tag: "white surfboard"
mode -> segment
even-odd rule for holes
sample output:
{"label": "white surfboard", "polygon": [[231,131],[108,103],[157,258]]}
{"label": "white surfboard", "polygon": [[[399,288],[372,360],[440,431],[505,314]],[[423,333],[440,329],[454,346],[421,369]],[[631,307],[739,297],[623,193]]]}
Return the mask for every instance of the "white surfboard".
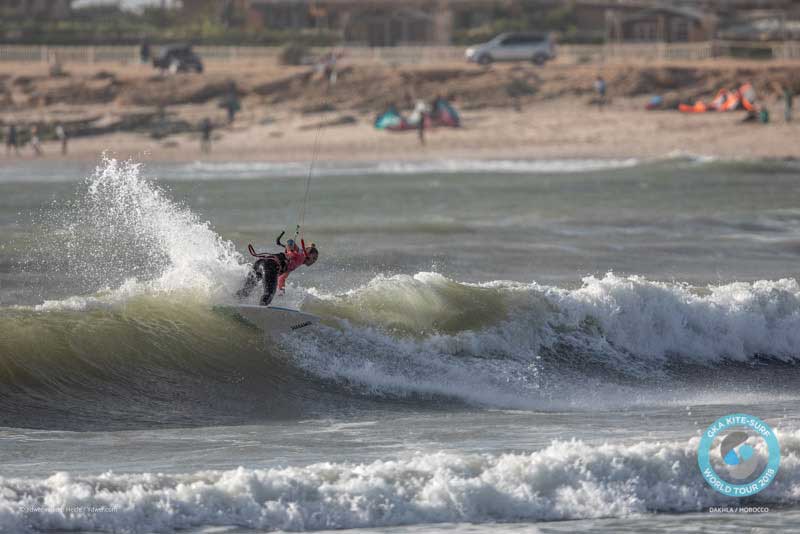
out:
{"label": "white surfboard", "polygon": [[300,332],[320,322],[320,318],[314,315],[287,308],[277,307],[267,307],[256,305],[235,305],[227,308],[271,336],[278,336],[282,334]]}

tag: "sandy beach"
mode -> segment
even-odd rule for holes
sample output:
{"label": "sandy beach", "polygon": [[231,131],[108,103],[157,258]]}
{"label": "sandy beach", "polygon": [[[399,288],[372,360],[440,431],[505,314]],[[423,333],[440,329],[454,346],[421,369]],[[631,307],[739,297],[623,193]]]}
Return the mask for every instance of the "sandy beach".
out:
{"label": "sandy beach", "polygon": [[[405,68],[344,66],[338,83],[330,89],[309,68],[245,63],[238,65],[212,64],[203,76],[184,74],[160,78],[148,67],[115,65],[67,66],[68,77],[49,79],[44,65],[0,64],[0,81],[5,87],[4,123],[30,124],[93,119],[94,124],[109,124],[123,117],[164,114],[184,130],[157,138],[145,131],[108,128],[102,135],[71,136],[68,154],[62,157],[58,141],[44,137],[44,158],[97,159],[102,152],[149,161],[308,161],[320,129],[319,161],[363,161],[471,158],[475,159],[654,158],[685,154],[733,159],[800,158],[796,139],[800,123],[786,123],[777,86],[797,82],[795,64],[710,62],[690,65],[586,66],[552,64],[540,69],[533,66],[493,66],[490,70],[463,64]],[[759,102],[771,109],[771,124],[742,124],[743,112],[684,114],[673,110],[645,111],[648,98],[656,93],[672,99],[711,98],[718,87],[731,86],[750,78],[759,91]],[[428,129],[424,147],[414,131],[392,132],[374,130],[373,119],[387,103],[429,99],[438,92],[454,95],[454,103],[461,114],[463,127]],[[219,102],[232,82],[241,98],[242,108],[233,124],[228,125]],[[602,108],[592,104],[592,80],[600,73],[609,81],[610,103]],[[201,153],[199,123],[207,116],[214,122],[212,151]],[[519,110],[508,92],[509,83],[519,83],[531,93],[518,98]],[[30,146],[22,148],[22,159],[35,158]],[[5,161],[18,158],[3,151]],[[319,128],[318,124],[345,122]]]}
{"label": "sandy beach", "polygon": [[[655,158],[678,154],[686,154],[733,159],[800,158],[800,148],[796,141],[800,128],[800,123],[785,123],[780,117],[771,125],[741,124],[741,114],[692,116],[671,112],[649,112],[634,108],[633,103],[615,104],[602,111],[587,108],[573,98],[532,107],[520,113],[509,110],[487,110],[462,113],[465,125],[460,129],[438,129],[427,132],[425,145],[421,146],[414,132],[389,133],[375,131],[367,117],[358,124],[323,128],[318,156],[320,160],[413,160],[463,158],[559,159],[564,158]],[[303,161],[310,159],[317,131],[299,128],[309,121],[299,117],[288,117],[277,125],[239,124],[218,131],[210,155],[200,152],[198,135],[181,134],[160,143],[138,134],[121,133],[95,138],[75,139],[70,146],[69,158],[94,159],[105,150],[124,158],[130,156],[156,161],[213,160]],[[60,158],[56,142],[45,147],[47,158]]]}

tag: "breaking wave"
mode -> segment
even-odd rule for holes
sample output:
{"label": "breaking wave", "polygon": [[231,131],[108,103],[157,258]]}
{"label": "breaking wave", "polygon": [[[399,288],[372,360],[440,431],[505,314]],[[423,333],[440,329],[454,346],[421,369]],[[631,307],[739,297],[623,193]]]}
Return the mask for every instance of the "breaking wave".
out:
{"label": "breaking wave", "polygon": [[[676,402],[703,393],[712,402],[725,398],[716,391],[735,389],[736,394],[792,394],[800,343],[800,287],[795,279],[698,287],[612,274],[586,278],[574,289],[507,281],[476,284],[457,282],[437,273],[377,277],[363,286],[339,293],[312,288],[291,288],[297,306],[323,317],[323,326],[304,335],[268,342],[258,331],[215,311],[215,305],[229,303],[247,268],[233,244],[140,175],[138,165],[108,160],[88,179],[80,196],[65,207],[48,211],[43,239],[30,262],[59,262],[43,270],[69,279],[68,288],[84,288],[80,295],[69,294],[32,306],[0,307],[0,425],[84,428],[99,425],[206,424],[220,419],[229,422],[272,417],[295,417],[339,402],[445,401],[495,407],[543,409],[571,406],[586,408],[642,402]],[[95,421],[100,404],[111,420]],[[53,259],[47,255],[56,243],[64,253]]]}
{"label": "breaking wave", "polygon": [[341,295],[328,295],[312,289],[305,303],[306,310],[337,319],[339,327],[287,340],[298,365],[320,377],[340,381],[370,396],[446,395],[482,405],[525,408],[608,406],[686,398],[686,388],[701,378],[704,392],[714,399],[715,387],[723,390],[735,385],[739,396],[757,390],[764,379],[777,394],[783,380],[794,376],[800,342],[800,288],[796,280],[763,281],[699,288],[613,275],[585,278],[581,287],[574,290],[514,282],[458,283],[434,272],[375,279],[365,286]]}
{"label": "breaking wave", "polygon": [[[137,532],[166,531],[203,526],[233,526],[269,530],[305,531],[450,522],[476,523],[622,517],[656,512],[673,513],[699,511],[711,506],[730,505],[730,500],[711,489],[697,473],[697,437],[685,442],[643,442],[632,444],[592,444],[579,441],[555,442],[543,449],[525,454],[482,455],[450,453],[418,454],[395,460],[362,464],[322,463],[308,466],[169,474],[154,473],[83,476],[59,473],[44,479],[0,478],[0,527],[17,532],[28,530],[121,530]],[[780,432],[781,466],[776,479],[768,488],[748,500],[748,505],[797,505],[800,500],[800,431]]]}
{"label": "breaking wave", "polygon": [[[52,403],[71,407],[72,417],[85,411],[90,420],[95,401],[111,396],[126,421],[150,422],[148,411],[184,398],[185,409],[160,420],[167,423],[201,421],[211,416],[276,417],[279,405],[293,402],[286,394],[311,399],[323,388],[339,396],[371,400],[415,399],[425,403],[445,399],[484,406],[541,409],[569,406],[584,408],[686,400],[689,388],[715,399],[715,389],[736,391],[737,400],[749,392],[790,393],[800,346],[800,288],[795,280],[730,284],[697,291],[685,286],[612,275],[586,278],[580,288],[574,290],[511,282],[464,285],[434,273],[378,278],[362,287],[337,295],[296,288],[292,291],[306,294],[301,307],[323,317],[324,325],[306,334],[269,342],[256,330],[214,310],[214,299],[190,290],[153,294],[142,293],[121,302],[99,304],[104,298],[70,299],[33,308],[4,309],[0,315],[1,388],[5,422],[32,421]],[[240,405],[252,408],[253,391],[263,402],[257,411],[239,410]],[[211,389],[230,403],[203,400]],[[700,379],[702,388],[690,387]]]}
{"label": "breaking wave", "polygon": [[710,364],[724,360],[746,361],[757,355],[767,355],[786,361],[795,361],[800,354],[800,286],[795,279],[726,284],[695,289],[688,285],[650,281],[638,276],[619,276],[609,272],[603,277],[586,276],[581,287],[573,290],[535,284],[501,281],[478,284],[459,283],[436,273],[419,273],[413,276],[377,277],[366,285],[341,295],[331,295],[309,290],[317,298],[308,306],[323,313],[333,314],[356,325],[380,325],[383,330],[420,337],[434,337],[463,332],[487,331],[511,341],[520,328],[537,330],[542,343],[570,330],[573,335],[587,334],[605,342],[602,349],[647,359],[661,365],[674,359]]}

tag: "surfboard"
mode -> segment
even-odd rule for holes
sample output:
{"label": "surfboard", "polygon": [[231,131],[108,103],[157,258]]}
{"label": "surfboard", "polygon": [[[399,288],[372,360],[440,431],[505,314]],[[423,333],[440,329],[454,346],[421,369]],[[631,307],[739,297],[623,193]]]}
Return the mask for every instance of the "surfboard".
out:
{"label": "surfboard", "polygon": [[292,309],[273,306],[268,307],[256,305],[237,305],[223,307],[271,336],[278,336],[282,334],[295,333],[302,331],[320,322],[320,317]]}

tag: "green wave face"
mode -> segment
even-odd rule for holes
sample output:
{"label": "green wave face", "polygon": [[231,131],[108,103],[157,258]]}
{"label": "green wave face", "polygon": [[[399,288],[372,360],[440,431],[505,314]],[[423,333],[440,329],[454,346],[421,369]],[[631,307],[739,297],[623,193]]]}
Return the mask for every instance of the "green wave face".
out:
{"label": "green wave face", "polygon": [[91,428],[110,424],[124,427],[160,424],[203,424],[210,421],[235,422],[248,419],[282,417],[294,412],[292,396],[301,397],[303,390],[292,386],[297,377],[276,348],[267,343],[260,332],[241,322],[213,310],[204,299],[185,294],[166,296],[138,296],[120,305],[84,310],[37,311],[29,309],[3,309],[0,316],[0,425],[54,428]]}

